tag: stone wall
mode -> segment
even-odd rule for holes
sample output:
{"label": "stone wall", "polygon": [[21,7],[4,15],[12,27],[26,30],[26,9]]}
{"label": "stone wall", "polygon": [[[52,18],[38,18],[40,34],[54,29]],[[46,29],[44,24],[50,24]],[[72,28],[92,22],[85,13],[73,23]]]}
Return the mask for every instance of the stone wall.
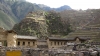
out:
{"label": "stone wall", "polygon": [[14,33],[8,33],[7,40],[7,46],[10,47],[16,47],[16,39],[17,35]]}
{"label": "stone wall", "polygon": [[65,41],[55,41],[47,40],[48,46],[49,49],[54,48],[58,48],[64,45],[66,45],[67,42]]}
{"label": "stone wall", "polygon": [[[19,47],[27,47],[36,48],[37,46],[37,42],[38,41],[34,40],[29,39],[31,40],[27,39],[18,39],[15,41],[17,41],[16,45]],[[18,43],[19,41],[19,45]]]}
{"label": "stone wall", "polygon": [[33,49],[34,48],[28,48],[16,47],[17,48],[13,47],[2,47],[4,48],[0,48],[0,56],[6,56],[6,52],[9,51],[21,51],[22,55],[23,56],[90,56],[90,55],[94,56],[92,55],[96,56],[100,56],[100,50],[98,51],[82,51],[84,50],[80,51],[72,51],[59,49],[54,49],[50,50],[52,49],[45,50],[37,48]]}

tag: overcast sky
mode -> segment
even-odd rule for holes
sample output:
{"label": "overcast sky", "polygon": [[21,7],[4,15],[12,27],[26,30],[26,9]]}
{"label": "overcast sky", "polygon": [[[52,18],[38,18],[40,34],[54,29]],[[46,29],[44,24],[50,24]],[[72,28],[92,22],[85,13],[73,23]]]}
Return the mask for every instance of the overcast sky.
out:
{"label": "overcast sky", "polygon": [[65,5],[69,5],[71,8],[76,9],[84,9],[82,10],[87,9],[95,9],[100,8],[100,0],[25,0],[27,1],[38,4],[43,4],[49,6],[53,8],[55,8]]}

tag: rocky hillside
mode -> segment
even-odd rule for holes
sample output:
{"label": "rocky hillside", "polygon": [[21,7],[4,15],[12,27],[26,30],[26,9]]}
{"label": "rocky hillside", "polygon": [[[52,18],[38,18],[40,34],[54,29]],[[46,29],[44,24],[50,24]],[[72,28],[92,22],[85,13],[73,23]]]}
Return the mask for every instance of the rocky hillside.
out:
{"label": "rocky hillside", "polygon": [[13,29],[14,30],[18,33],[16,34],[23,35],[28,35],[41,37],[43,39],[42,37],[47,37],[48,36],[47,27],[46,20],[43,13],[39,12],[31,12],[24,18],[26,19],[23,19],[20,23],[15,25]]}
{"label": "rocky hillside", "polygon": [[18,22],[18,20],[14,14],[13,13],[11,8],[4,0],[0,0],[0,26],[6,29],[11,29],[12,28],[14,24]]}
{"label": "rocky hillside", "polygon": [[[45,25],[41,27],[46,27],[47,28],[48,35],[66,35],[71,32],[73,31],[73,33],[76,29],[77,30],[84,28],[85,26],[89,26],[89,24],[93,24],[91,23],[96,21],[96,19],[98,17],[100,17],[94,13],[98,13],[96,12],[91,10],[87,11],[89,10],[84,11],[82,10],[78,11],[74,10],[67,10],[59,12],[51,11],[45,13],[46,25],[48,26],[46,26]],[[21,21],[18,25],[17,27],[17,23],[14,27],[14,31],[15,30],[21,34],[22,34],[26,35],[24,34],[31,35],[28,33],[23,33],[25,32],[21,33],[20,32],[21,30],[22,32],[22,29],[19,31],[19,30],[23,24],[24,25],[26,26],[25,24],[30,22],[32,20],[28,19],[27,20],[25,19]],[[28,24],[27,26],[35,25],[36,24]],[[32,28],[37,27],[38,29],[38,26],[35,26],[31,28],[34,29]],[[33,16],[31,16],[31,18],[36,18]],[[96,22],[97,23],[95,24],[99,24],[99,20],[98,19],[98,23]],[[23,29],[26,28],[28,29],[29,28],[25,27]],[[36,17],[37,19],[38,14]],[[40,29],[44,29],[43,28],[40,28]],[[15,29],[16,27],[17,29],[18,30]],[[43,33],[44,30],[43,31],[41,30]],[[29,20],[28,22],[26,21]],[[33,12],[32,14],[34,14]],[[34,33],[30,33],[32,34]],[[27,16],[26,17],[27,19]],[[25,21],[27,22],[24,22]]]}
{"label": "rocky hillside", "polygon": [[92,25],[96,25],[100,24],[100,9],[89,9],[91,10],[87,10],[87,12],[91,12],[91,14],[93,18],[94,19],[90,21],[89,24],[86,25],[88,26]]}
{"label": "rocky hillside", "polygon": [[15,24],[21,21],[21,19],[23,19],[27,13],[33,11],[42,10],[42,9],[38,7],[40,6],[36,6],[31,3],[27,2],[23,0],[24,1],[20,0],[0,0],[0,26],[6,29],[12,29],[12,28],[14,25]]}
{"label": "rocky hillside", "polygon": [[22,20],[29,12],[34,11],[41,11],[42,9],[38,6],[31,3],[25,2],[15,2],[12,6],[11,5],[12,11],[14,14],[18,19],[18,20]]}
{"label": "rocky hillside", "polygon": [[69,37],[84,37],[91,38],[93,40],[91,41],[98,42],[100,41],[100,9],[89,9],[91,10],[87,10],[85,11],[90,13],[92,17],[91,18],[93,19],[87,20],[89,21],[82,26],[83,27],[77,28],[78,29],[73,32],[69,33],[70,34],[66,36]]}
{"label": "rocky hillside", "polygon": [[42,12],[42,13],[38,11],[39,12],[31,12],[24,18],[26,19],[24,19],[19,23],[14,26],[13,30],[14,30],[18,33],[16,34],[23,35],[29,35],[34,36],[34,35],[39,37],[40,38],[44,39],[42,38],[45,37],[45,38],[49,36],[55,35],[59,35],[63,36],[69,34],[67,33],[71,32],[70,25],[68,22],[67,24],[62,22],[61,19],[61,17],[59,13],[54,11],[48,12]]}
{"label": "rocky hillside", "polygon": [[39,7],[46,11],[54,10],[55,11],[61,11],[68,10],[72,10],[72,8],[70,6],[66,5],[56,8],[51,8],[48,6],[42,4],[38,4]]}
{"label": "rocky hillside", "polygon": [[77,11],[78,10],[69,10],[71,9],[70,6],[68,6],[66,5],[59,8],[51,8],[47,6],[39,4],[34,4],[27,2],[24,0],[0,0],[0,26],[6,29],[11,29],[12,28],[14,24],[18,23],[23,19],[24,19],[27,14],[32,11],[51,11],[49,10],[59,11],[59,13],[61,16],[61,20],[62,22],[68,24],[66,23],[71,23],[69,24],[73,27],[70,27],[75,30],[77,28],[81,28],[87,25],[98,24],[99,24],[100,20],[99,21],[100,15],[99,17],[100,13],[99,14],[100,10],[100,9],[96,9],[86,10],[85,11],[81,10]]}
{"label": "rocky hillside", "polygon": [[[0,0],[0,17],[1,23],[0,21],[0,26],[6,29],[10,29],[14,26],[13,25],[19,22],[23,19],[24,19],[24,18],[29,12],[34,11],[44,11],[49,10],[47,9],[41,8],[40,5],[35,4],[27,2],[24,0]],[[50,11],[52,9],[50,8],[49,8]],[[5,19],[6,19],[6,20],[5,21]]]}
{"label": "rocky hillside", "polygon": [[61,16],[62,16],[62,20],[66,22],[67,21],[69,21],[71,23],[72,27],[72,28],[76,29],[74,28],[80,28],[91,25],[95,25],[100,24],[100,9],[91,9],[87,10],[78,10],[80,11],[72,10],[67,10],[60,12]]}

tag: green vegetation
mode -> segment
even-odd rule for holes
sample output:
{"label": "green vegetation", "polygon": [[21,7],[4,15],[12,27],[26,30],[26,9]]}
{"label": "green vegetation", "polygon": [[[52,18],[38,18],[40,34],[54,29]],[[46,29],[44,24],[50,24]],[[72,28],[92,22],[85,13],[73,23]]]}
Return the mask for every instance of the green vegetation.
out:
{"label": "green vegetation", "polygon": [[18,19],[21,20],[30,12],[35,11],[41,11],[42,9],[38,6],[28,2],[22,1],[24,2],[18,2],[20,1],[16,2],[11,6],[13,12]]}
{"label": "green vegetation", "polygon": [[34,11],[42,10],[43,9],[39,8],[39,6],[33,4],[25,1],[19,0],[0,0],[0,26],[6,29],[12,29],[13,25],[21,21],[29,12]]}
{"label": "green vegetation", "polygon": [[32,12],[27,15],[25,19],[23,19],[20,23],[15,25],[13,29],[18,33],[16,34],[23,35],[29,35],[34,36],[34,35],[38,37],[43,39],[49,37],[47,36],[55,35],[59,35],[64,36],[71,32],[70,24],[66,24],[61,21],[61,17],[59,13],[53,11],[51,12],[42,13],[40,12]]}
{"label": "green vegetation", "polygon": [[32,12],[28,14],[25,19],[23,19],[20,23],[15,25],[13,29],[18,33],[16,34],[23,35],[27,35],[36,36],[43,39],[45,36],[45,39],[48,35],[47,28],[46,19],[44,17],[43,13],[39,12]]}
{"label": "green vegetation", "polygon": [[[11,29],[12,28],[14,24],[19,22],[23,19],[24,19],[26,15],[30,12],[35,11],[41,11],[46,10],[44,11],[52,10],[52,8],[48,8],[48,7],[44,5],[42,8],[41,5],[35,4],[30,3],[25,1],[26,0],[0,0],[0,11],[1,11],[5,14],[7,14],[5,15],[12,19],[9,20],[8,18],[2,19],[2,21],[0,25],[2,27],[6,29]],[[8,19],[8,21],[7,23],[3,23],[7,21],[4,19]],[[64,10],[68,8],[67,7],[68,6],[63,6],[66,7],[66,8],[64,8]],[[2,15],[0,15],[1,19],[2,17]],[[11,23],[8,24],[8,22],[11,22]],[[68,5],[69,9],[72,9],[69,7]],[[58,9],[60,9],[59,7]],[[45,8],[44,9],[44,7],[45,7]],[[56,10],[56,9],[55,8],[55,10]],[[62,10],[63,10],[63,9],[62,8]],[[1,12],[1,14],[2,14],[2,13]],[[4,15],[3,14],[3,16],[4,16]],[[10,25],[10,26],[9,27],[9,25]]]}
{"label": "green vegetation", "polygon": [[15,23],[16,19],[15,21],[12,17],[9,16],[5,13],[1,11],[0,12],[0,26],[5,28],[6,29],[11,29],[16,22]]}
{"label": "green vegetation", "polygon": [[71,28],[70,23],[66,22],[68,23],[62,23],[64,22],[60,19],[62,19],[60,14],[59,13],[54,11],[51,11],[46,14],[46,19],[48,27],[48,33],[49,31],[50,35],[55,34],[66,35],[71,32],[71,29],[70,26]]}

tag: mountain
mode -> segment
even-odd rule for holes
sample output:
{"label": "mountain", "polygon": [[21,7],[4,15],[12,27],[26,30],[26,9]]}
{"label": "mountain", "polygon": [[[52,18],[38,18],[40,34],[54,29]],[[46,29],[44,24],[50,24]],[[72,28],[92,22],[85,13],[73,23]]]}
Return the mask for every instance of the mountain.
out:
{"label": "mountain", "polygon": [[8,15],[2,11],[0,9],[0,27],[2,27],[6,29],[11,29],[16,22],[17,24],[17,19],[15,19]]}
{"label": "mountain", "polygon": [[12,10],[12,11],[14,14],[18,19],[18,20],[22,20],[29,12],[34,11],[41,11],[42,9],[38,6],[28,2],[22,1],[24,2],[18,2],[20,1],[16,2],[11,6]]}
{"label": "mountain", "polygon": [[[97,10],[98,9],[94,10],[89,10],[83,11],[79,10],[81,11],[72,10],[70,6],[66,5],[62,6],[58,8],[51,8],[48,6],[41,4],[35,4],[27,2],[24,0],[0,0],[0,26],[6,29],[13,29],[11,28],[15,25],[14,24],[18,23],[23,19],[24,19],[27,14],[32,11],[52,11],[50,10],[54,11],[61,12],[60,14],[62,15],[62,21],[63,21],[68,22],[66,20],[68,19],[71,24],[73,27],[71,28],[81,27],[82,25],[82,27],[86,25],[91,21],[90,25],[91,23],[92,25],[94,21],[95,24],[95,20],[97,24],[98,23],[100,22],[99,19],[99,14],[100,16],[99,12],[100,10],[99,9]],[[93,21],[94,17],[93,17],[94,15],[96,19],[94,20]]]}
{"label": "mountain", "polygon": [[67,35],[70,31],[71,33],[70,26],[69,24],[64,24],[61,20],[60,14],[59,13],[54,11],[50,12],[43,12],[37,11],[39,12],[32,12],[28,13],[28,15],[24,18],[26,19],[23,19],[20,23],[16,24],[13,28],[13,30],[17,32],[17,34],[22,35],[29,35],[34,36],[34,35],[40,38],[44,38],[43,37],[45,38],[49,36],[56,35],[62,35],[60,36]]}
{"label": "mountain", "polygon": [[41,8],[46,11],[49,11],[53,9],[48,6],[41,4],[35,4],[37,5]]}
{"label": "mountain", "polygon": [[69,6],[67,5],[63,5],[65,6],[62,6],[58,8],[53,8],[57,11],[62,11],[67,10],[71,10],[73,9]]}
{"label": "mountain", "polygon": [[14,14],[13,13],[11,8],[4,0],[0,0],[0,27],[2,27],[6,29],[11,29],[12,28],[14,24],[18,22],[18,20]]}
{"label": "mountain", "polygon": [[20,23],[16,24],[13,28],[13,30],[17,32],[17,34],[22,35],[27,35],[36,36],[42,38],[43,37],[47,37],[48,36],[47,27],[46,20],[43,13],[41,12],[32,12],[28,13],[28,14]]}
{"label": "mountain", "polygon": [[[61,10],[59,7],[57,10],[56,8],[54,9],[54,8],[50,8],[51,7],[45,6],[45,5],[40,5],[40,4],[33,4],[33,3],[29,3],[29,2],[27,2],[26,0],[0,0],[0,19],[1,21],[0,21],[0,26],[6,29],[11,29],[14,26],[14,24],[19,23],[22,19],[24,19],[24,18],[28,13],[32,11],[50,11],[50,10],[56,10],[58,11]],[[65,8],[64,8],[65,9]],[[59,9],[59,10],[58,10]]]}
{"label": "mountain", "polygon": [[88,9],[87,12],[90,12],[93,18],[94,19],[90,21],[88,25],[87,23],[87,26],[93,25],[97,25],[100,24],[100,9]]}
{"label": "mountain", "polygon": [[38,6],[46,11],[54,10],[55,11],[59,11],[68,10],[72,10],[72,8],[70,6],[66,5],[62,6],[58,8],[51,8],[48,6],[42,4],[38,4]]}
{"label": "mountain", "polygon": [[15,26],[13,25],[21,21],[29,12],[34,11],[43,10],[38,6],[33,4],[25,1],[26,0],[21,1],[23,0],[0,0],[0,27],[4,27],[2,28],[7,29],[9,30],[13,28],[11,27]]}

